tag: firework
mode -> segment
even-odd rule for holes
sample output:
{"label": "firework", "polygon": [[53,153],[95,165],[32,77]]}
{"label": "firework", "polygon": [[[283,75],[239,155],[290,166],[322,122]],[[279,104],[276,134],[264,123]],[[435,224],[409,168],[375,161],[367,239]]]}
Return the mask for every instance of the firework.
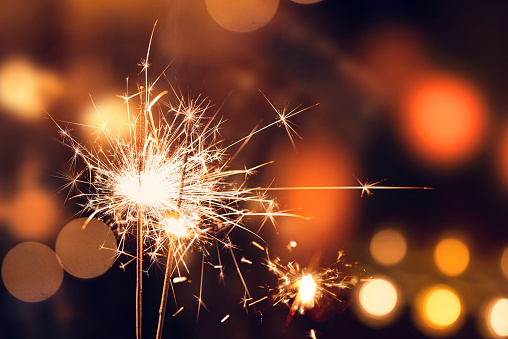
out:
{"label": "firework", "polygon": [[286,319],[286,326],[288,326],[296,311],[303,315],[307,309],[308,310],[313,308],[326,298],[331,298],[341,302],[339,292],[352,288],[359,281],[360,277],[356,274],[346,274],[357,264],[345,262],[343,251],[339,251],[336,261],[331,265],[324,268],[316,267],[315,260],[308,267],[302,268],[297,262],[291,262],[286,265],[282,265],[279,258],[272,260],[268,257],[266,265],[269,269],[278,279],[278,283],[273,296],[273,306],[282,303],[288,305],[290,310]]}

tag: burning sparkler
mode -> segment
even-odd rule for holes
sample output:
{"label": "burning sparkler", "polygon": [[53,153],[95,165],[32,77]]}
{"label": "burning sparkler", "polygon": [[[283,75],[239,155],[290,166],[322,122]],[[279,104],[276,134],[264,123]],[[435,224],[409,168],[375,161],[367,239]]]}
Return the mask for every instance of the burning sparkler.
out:
{"label": "burning sparkler", "polygon": [[[136,256],[137,268],[136,318],[137,338],[141,337],[141,309],[143,254],[148,254],[154,263],[161,256],[167,256],[166,271],[159,315],[157,338],[161,337],[171,275],[182,266],[187,270],[184,257],[192,246],[205,247],[216,240],[229,244],[229,234],[234,227],[245,228],[241,220],[250,215],[262,216],[268,219],[286,214],[273,210],[274,203],[257,190],[244,187],[246,178],[262,165],[246,169],[229,169],[234,156],[229,158],[226,151],[236,144],[246,143],[252,135],[264,129],[252,131],[248,136],[226,147],[222,147],[218,135],[222,121],[216,121],[217,112],[211,117],[206,114],[209,106],[205,100],[187,100],[174,89],[172,93],[177,103],[162,100],[170,94],[166,91],[153,97],[154,86],[161,77],[151,84],[148,79],[148,67],[149,47],[146,59],[142,64],[145,75],[145,85],[135,94],[121,97],[126,101],[129,132],[113,137],[107,127],[107,121],[97,129],[96,138],[90,146],[85,146],[57,124],[66,144],[74,151],[72,166],[76,172],[69,184],[78,188],[75,198],[81,197],[87,199],[83,210],[91,212],[88,220],[96,216],[110,220],[120,239],[118,253],[127,254],[124,247],[129,234],[136,233],[137,252]],[[261,207],[261,211],[251,211],[239,207],[242,202],[255,202]],[[139,97],[141,110],[134,115],[129,110],[129,102]],[[85,168],[76,170],[78,158],[85,163]],[[280,116],[273,124],[283,121],[287,117]],[[78,189],[79,185],[85,185],[86,189]],[[240,274],[247,295],[247,287]],[[265,211],[262,206],[270,206]],[[232,249],[231,253],[236,264]]]}
{"label": "burning sparkler", "polygon": [[347,274],[356,264],[349,263],[344,260],[344,251],[339,251],[336,261],[331,266],[324,268],[315,268],[315,263],[311,263],[307,268],[301,268],[299,264],[295,262],[291,262],[286,265],[282,265],[279,258],[273,260],[267,259],[267,265],[270,271],[274,273],[279,281],[273,297],[273,306],[283,303],[289,306],[290,310],[286,319],[286,326],[288,326],[297,310],[300,314],[304,314],[306,310],[312,309],[317,305],[325,298],[332,298],[341,302],[339,293],[356,285],[360,278],[358,274]]}

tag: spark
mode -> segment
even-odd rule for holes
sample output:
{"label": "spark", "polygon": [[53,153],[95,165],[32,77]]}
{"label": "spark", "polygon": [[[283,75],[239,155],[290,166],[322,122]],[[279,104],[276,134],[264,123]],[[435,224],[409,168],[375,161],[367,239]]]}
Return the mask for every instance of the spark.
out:
{"label": "spark", "polygon": [[293,147],[296,152],[297,148],[293,137],[295,134],[298,138],[302,139],[300,135],[296,131],[293,126],[294,125],[289,119],[294,116],[300,113],[318,105],[318,104],[300,109],[301,105],[300,105],[293,109],[289,111],[289,105],[287,102],[282,109],[276,108],[274,104],[268,99],[264,93],[260,90],[261,93],[273,109],[277,114],[278,119],[275,123],[283,126],[287,133]]}
{"label": "spark", "polygon": [[184,308],[183,306],[181,307],[172,315],[173,317],[179,314]]}
{"label": "spark", "polygon": [[311,329],[308,334],[308,337],[312,339],[317,339],[316,333],[314,329]]}
{"label": "spark", "polygon": [[249,307],[254,305],[262,301],[267,299],[268,297],[269,296],[265,296],[255,301],[248,304]]}
{"label": "spark", "polygon": [[241,260],[241,262],[251,265],[252,265],[252,261],[247,259],[244,257],[242,257]]}
{"label": "spark", "polygon": [[382,189],[383,190],[402,190],[406,189],[415,190],[431,190],[434,188],[432,187],[399,186],[379,186],[378,184],[386,180],[377,181],[379,182],[369,183],[367,180],[364,184],[357,179],[359,186],[309,186],[301,187],[297,186],[293,187],[276,187],[260,188],[256,188],[256,190],[261,191],[280,191],[311,190],[315,191],[324,190],[361,190],[361,196],[363,197],[364,194],[369,195],[373,195],[372,190]]}
{"label": "spark", "polygon": [[258,243],[254,241],[252,241],[251,244],[259,249],[263,251],[266,249]]}
{"label": "spark", "polygon": [[359,278],[357,275],[344,273],[350,268],[355,265],[346,262],[343,257],[343,251],[339,251],[336,262],[330,266],[322,268],[314,268],[310,266],[302,269],[299,264],[295,262],[291,262],[286,265],[282,265],[279,258],[272,261],[268,257],[266,265],[269,269],[278,279],[278,283],[273,296],[273,306],[282,303],[288,305],[290,310],[286,320],[286,326],[288,326],[297,309],[300,314],[304,314],[306,310],[314,308],[324,298],[332,298],[340,302],[339,292],[351,288],[358,282]]}
{"label": "spark", "polygon": [[222,318],[220,322],[223,323],[231,316],[228,314]]}
{"label": "spark", "polygon": [[187,281],[187,277],[177,277],[173,278],[173,283],[178,283]]}

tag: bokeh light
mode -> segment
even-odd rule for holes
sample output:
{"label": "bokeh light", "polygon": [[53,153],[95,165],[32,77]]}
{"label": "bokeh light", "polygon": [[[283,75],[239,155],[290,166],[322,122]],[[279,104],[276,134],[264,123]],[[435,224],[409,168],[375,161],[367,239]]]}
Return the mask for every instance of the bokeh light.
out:
{"label": "bokeh light", "polygon": [[37,302],[45,300],[54,295],[60,287],[63,280],[63,270],[59,263],[55,252],[45,245],[35,242],[24,242],[16,246],[9,251],[5,257],[2,264],[2,278],[5,286],[10,293],[15,297],[21,300],[29,302]]}
{"label": "bokeh light", "polygon": [[86,126],[90,126],[97,129],[106,126],[109,134],[115,139],[123,133],[124,137],[129,130],[128,114],[126,101],[121,98],[115,97],[115,95],[111,95],[106,99],[95,100],[93,105],[89,104],[87,110],[83,115],[81,121]]}
{"label": "bokeh light", "polygon": [[206,0],[206,5],[209,13],[216,23],[226,29],[236,32],[250,32],[258,29],[265,25],[272,19],[276,12],[279,4],[279,0]]}
{"label": "bokeh light", "polygon": [[101,275],[107,271],[115,261],[117,244],[116,239],[109,227],[101,221],[96,219],[91,219],[83,230],[83,226],[87,218],[79,218],[73,220],[66,224],[57,237],[55,249],[63,267],[69,274],[81,278],[93,278]]}
{"label": "bokeh light", "polygon": [[371,327],[378,328],[386,326],[394,321],[399,314],[402,297],[392,280],[383,276],[376,276],[365,281],[356,287],[358,301],[354,305],[354,310],[358,318],[365,324]]}
{"label": "bokeh light", "polygon": [[364,323],[372,327],[382,327],[387,325],[394,320],[398,307],[401,303],[401,297],[394,284],[390,279],[379,276],[366,281],[359,287],[358,296],[358,302],[356,305],[355,309],[358,316]]}
{"label": "bokeh light", "polygon": [[486,318],[488,327],[491,332],[497,337],[503,338],[504,337],[508,337],[508,299],[504,298],[500,298],[492,302],[491,307],[489,307]]}
{"label": "bokeh light", "polygon": [[10,232],[17,240],[24,241],[46,241],[52,238],[58,230],[58,224],[61,206],[59,202],[55,197],[53,192],[39,183],[39,178],[42,168],[38,162],[34,159],[29,159],[20,170],[20,181],[18,190],[12,199],[5,202],[3,214],[6,220]]}
{"label": "bokeh light", "polygon": [[413,155],[427,165],[442,168],[452,167],[463,163],[471,157],[479,148],[486,134],[488,122],[487,110],[485,100],[477,88],[463,79],[456,76],[442,75],[428,76],[411,87],[402,104],[400,120],[400,128],[405,144]]}
{"label": "bokeh light", "polygon": [[425,309],[426,315],[429,321],[437,326],[448,326],[455,322],[459,316],[461,310],[460,301],[454,293],[448,290],[440,289],[430,292],[425,301]]}
{"label": "bokeh light", "polygon": [[407,246],[406,240],[400,232],[392,229],[384,229],[375,234],[372,239],[370,245],[370,250],[373,257],[376,261],[384,265],[393,265],[398,263],[406,256]]}
{"label": "bokeh light", "polygon": [[500,261],[501,270],[508,279],[508,247],[506,248],[505,248],[501,256]]}
{"label": "bokeh light", "polygon": [[60,82],[56,76],[50,72],[39,68],[30,60],[24,57],[13,57],[3,61],[0,65],[0,106],[21,118],[29,120],[39,117],[44,114],[44,108],[61,92],[61,86]]}
{"label": "bokeh light", "polygon": [[386,280],[377,278],[367,281],[362,286],[359,293],[359,301],[364,310],[369,314],[376,317],[381,317],[386,315],[393,311],[397,303],[397,292],[393,284]]}
{"label": "bokeh light", "polygon": [[415,321],[422,331],[428,335],[437,337],[441,336],[445,336],[455,331],[459,328],[461,316],[464,312],[461,300],[456,292],[450,287],[446,285],[435,285],[420,292],[415,299]]}
{"label": "bokeh light", "polygon": [[436,246],[434,250],[434,259],[437,266],[441,272],[449,276],[457,276],[464,272],[469,263],[470,256],[468,248],[461,240],[454,238],[447,238],[440,241]]}

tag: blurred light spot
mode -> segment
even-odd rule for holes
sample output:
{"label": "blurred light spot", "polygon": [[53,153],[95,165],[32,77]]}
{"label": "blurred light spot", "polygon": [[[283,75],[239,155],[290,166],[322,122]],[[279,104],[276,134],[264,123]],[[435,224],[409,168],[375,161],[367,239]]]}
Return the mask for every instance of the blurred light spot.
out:
{"label": "blurred light spot", "polygon": [[7,111],[14,113],[25,119],[33,119],[39,117],[44,114],[44,107],[59,94],[61,87],[60,83],[56,76],[48,71],[41,69],[28,59],[21,57],[15,57],[4,61],[0,66],[0,106],[4,107]]}
{"label": "blurred light spot", "polygon": [[37,302],[45,300],[49,298],[57,292],[60,287],[63,280],[63,270],[59,263],[55,252],[45,245],[35,242],[24,242],[16,246],[9,251],[5,257],[2,264],[2,278],[5,286],[10,293],[15,297],[21,300],[29,302]]}
{"label": "blurred light spot", "polygon": [[395,230],[391,229],[385,229],[375,234],[370,243],[370,250],[374,259],[380,263],[386,265],[393,265],[399,263],[405,256],[407,248],[406,240],[402,234]]}
{"label": "blurred light spot", "polygon": [[450,287],[446,285],[435,285],[419,292],[415,299],[414,305],[415,315],[414,319],[417,326],[426,334],[433,337],[439,337],[449,335],[456,331],[462,323],[461,315],[464,313],[463,306],[459,297],[455,291]]}
{"label": "blurred light spot", "polygon": [[20,240],[36,240],[40,241],[47,240],[50,236],[54,236],[57,230],[57,225],[59,213],[59,205],[52,193],[41,187],[35,186],[22,187],[20,191],[8,205],[7,214],[7,218],[10,230],[15,237]]}
{"label": "blurred light spot", "polygon": [[390,314],[396,307],[398,298],[397,290],[392,283],[384,279],[373,279],[364,283],[361,288],[359,294],[359,301],[362,308],[369,316],[376,317],[384,317]]}
{"label": "blurred light spot", "polygon": [[279,4],[279,0],[206,0],[206,5],[209,13],[214,20],[222,27],[235,32],[249,32],[260,28],[266,24],[272,19],[276,12]]}
{"label": "blurred light spot", "polygon": [[116,240],[110,228],[100,220],[92,219],[83,230],[83,226],[87,218],[79,218],[71,221],[61,230],[57,238],[55,248],[64,269],[70,274],[79,278],[93,278],[99,276],[107,271],[116,259]]}
{"label": "blurred light spot", "polygon": [[87,126],[90,126],[97,129],[106,128],[112,138],[117,138],[121,135],[125,136],[130,131],[129,120],[126,100],[112,96],[95,102],[94,101],[94,106],[86,111],[82,119],[82,123]]}
{"label": "blurred light spot", "polygon": [[295,248],[297,245],[296,241],[290,241],[289,246],[293,248]]}
{"label": "blurred light spot", "polygon": [[508,247],[503,251],[500,262],[501,268],[501,269],[505,276],[508,278]]}
{"label": "blurred light spot", "polygon": [[489,323],[489,327],[493,333],[494,333],[499,337],[508,337],[508,299],[504,298],[500,298],[495,301],[489,309],[487,318]]}
{"label": "blurred light spot", "polygon": [[439,242],[435,248],[434,253],[434,259],[436,264],[440,271],[449,276],[457,276],[464,272],[469,263],[469,251],[466,245],[460,240],[452,238],[448,238]]}
{"label": "blurred light spot", "polygon": [[472,85],[463,79],[451,76],[439,75],[424,79],[412,87],[403,101],[400,129],[405,143],[413,154],[428,165],[439,167],[450,167],[464,162],[476,152],[486,134],[488,119],[485,100],[480,92]]}
{"label": "blurred light spot", "polygon": [[425,299],[424,304],[426,317],[433,324],[440,327],[445,327],[454,323],[459,317],[461,310],[461,304],[459,299],[456,294],[449,290],[443,289],[437,289],[430,292]]}

